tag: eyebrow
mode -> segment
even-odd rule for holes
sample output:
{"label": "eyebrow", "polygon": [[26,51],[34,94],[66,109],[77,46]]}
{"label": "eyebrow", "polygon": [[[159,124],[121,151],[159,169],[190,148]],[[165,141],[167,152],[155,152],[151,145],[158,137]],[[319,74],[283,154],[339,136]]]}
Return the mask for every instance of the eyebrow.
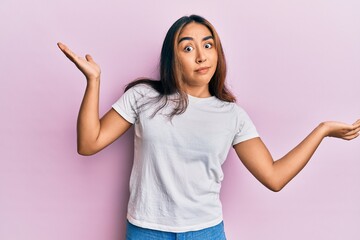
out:
{"label": "eyebrow", "polygon": [[[181,38],[178,42],[178,44],[183,41],[186,40],[195,40],[191,37],[185,37]],[[208,39],[213,39],[213,36],[209,36],[205,37],[201,40],[203,41],[210,40]]]}

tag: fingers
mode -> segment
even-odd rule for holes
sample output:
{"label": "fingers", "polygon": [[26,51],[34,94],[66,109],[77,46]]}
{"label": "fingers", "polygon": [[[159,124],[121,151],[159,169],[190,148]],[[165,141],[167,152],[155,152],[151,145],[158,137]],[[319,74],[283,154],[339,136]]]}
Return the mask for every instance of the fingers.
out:
{"label": "fingers", "polygon": [[356,121],[353,125],[353,130],[357,132],[359,132],[360,130],[360,119]]}
{"label": "fingers", "polygon": [[75,53],[74,53],[64,44],[60,42],[57,43],[57,44],[60,49],[71,61],[75,63],[78,57]]}
{"label": "fingers", "polygon": [[[79,61],[82,60],[84,59],[78,56],[73,52],[64,44],[60,42],[57,43],[57,44],[61,51],[73,62],[78,65]],[[89,62],[95,63],[91,55],[87,54],[85,57],[85,59]]]}
{"label": "fingers", "polygon": [[343,139],[348,140],[352,140],[356,138],[360,135],[359,133],[357,133],[347,136],[343,137]]}
{"label": "fingers", "polygon": [[57,44],[60,49],[63,50],[64,50],[65,47],[66,49],[66,45],[62,44],[64,43],[58,42]]}
{"label": "fingers", "polygon": [[357,120],[357,121],[352,124],[354,126],[356,126],[354,127],[360,126],[360,119]]}
{"label": "fingers", "polygon": [[359,129],[355,129],[351,131],[350,131],[343,135],[346,136],[350,136],[355,135],[359,133]]}
{"label": "fingers", "polygon": [[345,134],[343,138],[347,140],[351,140],[359,136],[360,134],[359,135],[360,129],[360,119],[358,120],[354,123],[352,124],[352,128]]}
{"label": "fingers", "polygon": [[99,65],[95,63],[91,55],[87,54],[86,53],[85,58],[81,57],[78,56],[74,53],[64,44],[60,42],[57,43],[57,44],[61,51],[66,55],[68,59],[72,61],[81,72],[85,75],[86,79],[99,79],[101,71]]}

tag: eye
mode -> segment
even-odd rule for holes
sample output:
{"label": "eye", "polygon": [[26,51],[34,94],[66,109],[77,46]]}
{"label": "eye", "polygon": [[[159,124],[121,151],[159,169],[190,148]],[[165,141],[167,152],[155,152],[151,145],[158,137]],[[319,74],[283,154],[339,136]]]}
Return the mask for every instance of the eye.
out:
{"label": "eye", "polygon": [[203,46],[207,49],[211,49],[213,45],[211,43],[207,43]]}
{"label": "eye", "polygon": [[190,46],[186,46],[184,49],[185,52],[191,52],[193,49],[194,48]]}

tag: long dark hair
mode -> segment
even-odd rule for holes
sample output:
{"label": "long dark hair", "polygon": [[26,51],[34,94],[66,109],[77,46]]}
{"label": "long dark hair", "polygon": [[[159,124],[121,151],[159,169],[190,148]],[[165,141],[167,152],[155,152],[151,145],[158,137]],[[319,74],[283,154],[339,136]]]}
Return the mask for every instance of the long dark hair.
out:
{"label": "long dark hair", "polygon": [[170,117],[181,114],[186,110],[188,103],[187,94],[181,89],[180,84],[182,74],[176,54],[175,47],[182,29],[188,24],[193,22],[201,24],[207,27],[211,33],[213,37],[218,57],[216,70],[209,83],[209,91],[212,96],[215,96],[219,99],[228,102],[235,102],[236,100],[234,95],[229,91],[225,85],[226,71],[226,63],[224,54],[220,39],[213,25],[203,17],[196,15],[192,15],[188,16],[184,16],[177,20],[170,28],[167,33],[162,46],[160,61],[160,81],[144,78],[135,80],[126,86],[125,91],[138,84],[145,84],[149,85],[159,93],[159,96],[153,101],[156,102],[163,100],[161,105],[155,110],[154,115],[167,104],[169,95],[177,94],[176,104],[173,110],[169,115]]}

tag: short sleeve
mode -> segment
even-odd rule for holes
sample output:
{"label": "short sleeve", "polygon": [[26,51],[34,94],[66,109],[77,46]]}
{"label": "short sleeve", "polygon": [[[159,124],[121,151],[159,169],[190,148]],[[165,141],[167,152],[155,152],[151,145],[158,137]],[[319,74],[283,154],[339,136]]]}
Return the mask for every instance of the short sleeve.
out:
{"label": "short sleeve", "polygon": [[241,142],[257,137],[259,137],[259,135],[254,124],[247,113],[246,114],[245,110],[238,106],[237,107],[237,117],[236,132],[232,144],[233,146]]}
{"label": "short sleeve", "polygon": [[146,96],[146,93],[149,89],[149,87],[142,85],[144,84],[139,84],[127,90],[112,106],[113,109],[117,112],[126,120],[130,123],[134,124],[138,118],[139,112],[139,102],[141,102],[144,100],[144,96]]}

